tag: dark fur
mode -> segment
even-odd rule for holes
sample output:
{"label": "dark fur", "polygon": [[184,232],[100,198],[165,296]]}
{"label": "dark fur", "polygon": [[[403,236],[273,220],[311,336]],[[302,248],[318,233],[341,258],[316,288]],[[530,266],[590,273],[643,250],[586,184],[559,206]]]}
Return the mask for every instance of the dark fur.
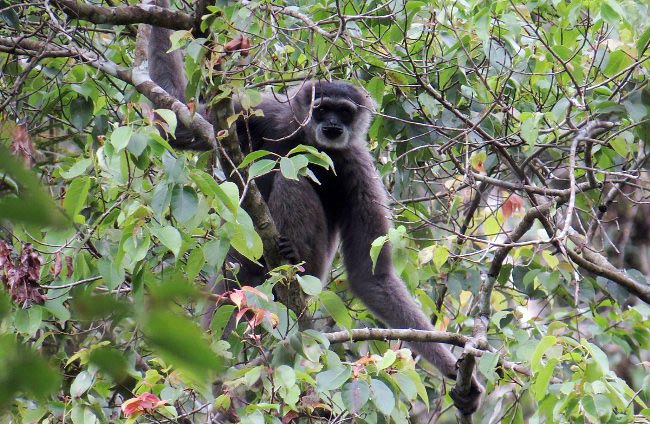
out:
{"label": "dark fur", "polygon": [[[283,155],[298,144],[312,144],[326,152],[333,160],[336,174],[318,167],[312,169],[321,184],[316,184],[304,178],[296,181],[286,179],[278,171],[256,179],[282,237],[281,249],[296,260],[305,261],[305,272],[323,278],[329,270],[339,237],[342,242],[342,251],[350,288],[382,321],[394,328],[434,329],[429,319],[416,304],[393,268],[390,245],[385,245],[378,258],[374,272],[369,254],[371,243],[388,232],[390,225],[386,191],[377,173],[373,159],[366,146],[365,138],[374,104],[366,92],[345,82],[310,81],[291,91],[284,97],[267,96],[258,107],[264,112],[264,117],[254,117],[237,122],[238,135],[244,151],[264,149]],[[151,74],[155,82],[184,101],[184,78],[181,54],[163,54],[168,47],[169,30],[152,28],[149,57]],[[345,144],[325,146],[316,139],[314,119],[309,120],[313,102],[333,101],[334,111],[338,103],[357,105]],[[444,345],[433,343],[410,343],[413,348],[441,371],[444,376],[455,379],[457,359]],[[247,284],[263,282],[265,270],[242,260],[238,279]],[[472,413],[479,406],[482,388],[475,379],[473,393],[465,399],[453,399],[464,413]],[[208,146],[197,145],[187,130],[180,128],[171,144],[183,148],[204,148]]]}

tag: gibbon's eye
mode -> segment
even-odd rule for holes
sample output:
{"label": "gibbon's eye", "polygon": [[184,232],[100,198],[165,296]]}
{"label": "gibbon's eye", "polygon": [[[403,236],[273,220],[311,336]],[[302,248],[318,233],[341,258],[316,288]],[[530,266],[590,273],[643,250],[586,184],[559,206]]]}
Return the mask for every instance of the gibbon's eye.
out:
{"label": "gibbon's eye", "polygon": [[346,125],[350,125],[353,121],[355,117],[355,112],[352,108],[346,107],[341,107],[337,112],[338,115],[342,123]]}
{"label": "gibbon's eye", "polygon": [[313,118],[317,121],[321,121],[324,119],[325,115],[329,111],[326,106],[321,106],[314,109],[313,110],[312,114]]}

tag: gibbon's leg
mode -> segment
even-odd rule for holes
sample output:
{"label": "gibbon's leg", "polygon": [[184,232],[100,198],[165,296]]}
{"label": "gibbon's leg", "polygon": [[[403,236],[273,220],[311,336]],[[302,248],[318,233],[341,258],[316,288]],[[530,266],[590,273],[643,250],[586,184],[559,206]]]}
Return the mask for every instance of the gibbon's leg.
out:
{"label": "gibbon's leg", "polygon": [[[322,278],[329,267],[328,261],[332,256],[328,253],[333,247],[333,243],[329,242],[328,225],[320,199],[312,186],[306,179],[302,178],[298,181],[285,179],[280,173],[275,173],[273,180],[273,184],[267,203],[274,221],[284,241],[288,253],[295,255],[294,263],[304,262],[305,274],[313,275]],[[230,272],[226,272],[224,278],[214,285],[212,292],[220,294],[242,285],[256,286],[264,282],[268,270],[250,261],[231,248],[226,261],[238,262],[241,268],[235,277]],[[209,328],[215,309],[214,305],[208,305],[202,320],[203,328]],[[224,334],[228,333],[233,329],[228,326]]]}
{"label": "gibbon's leg", "polygon": [[309,181],[302,177],[297,181],[284,178],[280,173],[276,173],[271,192],[267,204],[282,240],[280,246],[287,253],[293,254],[294,258],[286,258],[295,263],[304,261],[305,273],[322,279],[329,268],[330,252],[333,248],[333,241],[330,235],[330,230],[320,198]]}
{"label": "gibbon's leg", "polygon": [[[185,91],[187,84],[187,80],[185,76],[183,54],[181,50],[177,50],[167,53],[171,47],[170,36],[173,32],[169,29],[152,26],[148,47],[149,73],[153,81],[166,90],[169,94],[182,101],[185,101]],[[168,8],[170,4],[169,0],[156,0],[155,2],[158,6]]]}
{"label": "gibbon's leg", "polygon": [[[185,92],[187,84],[184,67],[183,53],[180,49],[167,53],[171,47],[170,36],[173,32],[169,29],[152,26],[149,39],[148,50],[149,73],[152,80],[171,95],[182,102],[185,102]],[[191,130],[178,122],[174,136],[167,139],[174,148],[200,150],[210,150],[211,146],[207,143],[196,141]],[[210,120],[204,104],[198,103],[197,111],[206,119]],[[168,0],[156,0],[155,2],[158,6],[168,8],[170,3]]]}
{"label": "gibbon's leg", "polygon": [[[391,248],[388,244],[384,246],[378,257],[374,272],[369,253],[372,242],[378,237],[386,235],[390,227],[385,189],[378,176],[369,152],[363,148],[357,148],[345,153],[345,159],[334,160],[338,175],[337,179],[345,182],[340,186],[345,192],[342,196],[345,212],[341,217],[341,232],[343,256],[351,289],[384,323],[394,328],[409,328],[427,330],[434,330],[430,320],[415,303],[401,280],[395,275],[391,257]],[[413,349],[438,368],[445,377],[455,379],[457,358],[442,344],[421,342],[410,343]],[[483,388],[474,377],[473,390],[468,399],[454,399],[456,406],[467,415],[478,408]]]}

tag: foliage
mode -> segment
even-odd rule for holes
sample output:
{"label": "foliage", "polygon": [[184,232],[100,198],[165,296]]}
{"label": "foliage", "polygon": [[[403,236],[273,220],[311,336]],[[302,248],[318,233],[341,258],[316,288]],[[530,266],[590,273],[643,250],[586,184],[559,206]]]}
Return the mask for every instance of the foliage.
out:
{"label": "foliage", "polygon": [[[481,422],[627,422],[649,418],[650,307],[620,282],[627,278],[649,291],[650,249],[647,227],[647,152],[650,141],[650,35],[648,2],[603,0],[330,2],[300,0],[293,2],[216,2],[201,23],[209,38],[186,29],[174,33],[174,45],[185,50],[190,99],[215,86],[224,95],[237,94],[254,109],[260,90],[311,77],[348,79],[367,89],[379,106],[368,136],[381,175],[394,198],[396,228],[374,244],[392,243],[397,271],[439,329],[470,334],[483,296],[490,308],[487,338],[493,349],[479,358],[477,368],[490,394],[475,419]],[[355,419],[359,422],[406,422],[407,417],[453,420],[453,409],[438,373],[416,365],[405,345],[383,341],[331,344],[324,334],[332,330],[381,325],[348,291],[338,259],[324,289],[309,275],[294,279],[297,268],[283,265],[259,288],[243,287],[219,297],[207,293],[232,247],[250,260],[260,260],[263,244],[241,202],[242,193],[214,167],[212,153],[174,152],[154,127],[154,111],[147,99],[104,63],[132,69],[136,26],[74,20],[53,3],[0,1],[0,144],[0,238],[0,278],[9,293],[0,297],[0,411],[15,422],[117,422],[218,419],[250,423]],[[257,152],[246,159],[251,177],[273,171],[292,179],[309,173],[309,166],[331,166],[328,156],[306,147],[282,158]],[[273,294],[273,286],[291,281],[309,294],[315,329],[298,331],[296,317]],[[218,304],[209,335],[198,324],[208,304]],[[600,252],[604,263],[576,263],[590,252]],[[528,221],[523,217],[550,201],[549,212]],[[234,333],[221,340],[233,311],[238,319]],[[157,115],[175,127],[175,117],[166,110]],[[94,53],[96,62],[79,55],[77,48]],[[522,365],[516,370],[501,366],[502,359]],[[5,151],[10,147],[26,166]]]}

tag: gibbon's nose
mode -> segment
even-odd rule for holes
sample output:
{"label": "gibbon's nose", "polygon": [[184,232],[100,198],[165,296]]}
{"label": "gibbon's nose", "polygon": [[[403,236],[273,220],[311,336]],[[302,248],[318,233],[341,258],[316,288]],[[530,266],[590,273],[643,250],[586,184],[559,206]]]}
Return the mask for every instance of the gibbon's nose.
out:
{"label": "gibbon's nose", "polygon": [[343,132],[342,128],[341,128],[337,126],[324,126],[322,130],[323,134],[329,139],[335,139],[339,137]]}

